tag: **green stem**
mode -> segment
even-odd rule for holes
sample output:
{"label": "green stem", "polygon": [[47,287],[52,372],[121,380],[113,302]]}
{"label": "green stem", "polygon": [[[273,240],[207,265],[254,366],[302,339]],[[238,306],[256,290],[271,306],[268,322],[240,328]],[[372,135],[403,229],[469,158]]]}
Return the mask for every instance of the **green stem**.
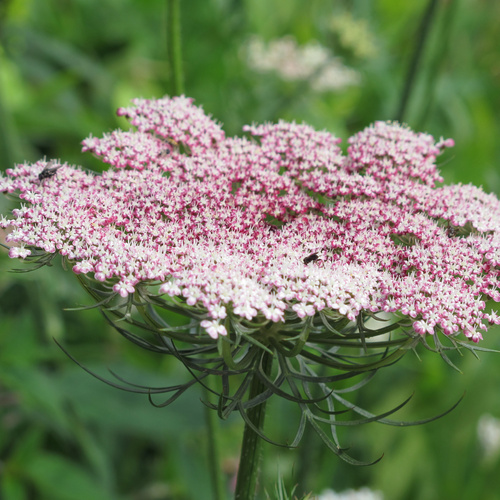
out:
{"label": "green stem", "polygon": [[434,59],[429,66],[426,79],[424,85],[424,89],[423,93],[426,97],[425,104],[422,108],[420,117],[416,122],[416,128],[420,130],[424,129],[427,118],[434,104],[436,93],[436,86],[439,81],[438,77],[446,66],[445,62],[447,54],[449,50],[451,36],[459,6],[458,0],[450,0],[445,7],[444,21],[438,32],[440,35],[439,43],[435,44],[435,55]]}
{"label": "green stem", "polygon": [[180,95],[184,93],[183,74],[182,62],[181,39],[180,14],[180,4],[179,0],[167,0],[167,52],[168,66],[170,78],[170,95]]}
{"label": "green stem", "polygon": [[[259,473],[259,464],[261,456],[262,446],[263,441],[248,424],[245,424],[236,486],[235,493],[235,500],[254,500]],[[249,409],[247,415],[251,423],[259,430],[263,429],[265,416],[266,401],[256,406]],[[249,399],[256,397],[265,390],[265,386],[255,374],[250,387]],[[262,367],[265,374],[269,375],[271,372],[273,357],[269,353],[263,352]]]}
{"label": "green stem", "polygon": [[[18,134],[17,134],[7,106],[4,99],[3,88],[0,81],[0,168],[3,169],[12,167],[16,161],[20,161],[23,156],[20,153],[21,148]],[[3,47],[0,44],[0,51],[3,51]],[[0,24],[0,34],[2,27]]]}
{"label": "green stem", "polygon": [[[220,456],[218,442],[218,422],[216,412],[208,407],[205,407],[205,417],[208,435],[208,460],[213,492],[213,500],[225,500],[224,483],[223,477],[220,465]],[[210,391],[205,388],[205,398],[209,401],[211,396]],[[210,384],[210,380],[208,377],[207,384]]]}
{"label": "green stem", "polygon": [[402,94],[398,111],[395,119],[400,122],[403,122],[405,116],[409,99],[413,88],[418,67],[423,53],[423,49],[428,36],[430,27],[432,23],[437,6],[438,0],[430,0],[423,15],[419,30],[417,41],[407,74]]}
{"label": "green stem", "polygon": [[315,486],[315,477],[318,471],[319,458],[322,447],[318,446],[318,442],[317,435],[312,426],[307,425],[304,431],[304,434],[301,443],[300,453],[297,462],[297,472],[295,478],[296,485],[300,485],[295,493],[301,495],[306,496],[308,492],[313,490]]}

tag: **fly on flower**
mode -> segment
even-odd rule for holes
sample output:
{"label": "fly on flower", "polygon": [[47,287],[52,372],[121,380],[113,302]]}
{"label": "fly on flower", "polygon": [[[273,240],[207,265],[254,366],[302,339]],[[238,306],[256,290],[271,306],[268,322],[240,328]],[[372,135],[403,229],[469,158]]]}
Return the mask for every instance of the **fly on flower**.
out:
{"label": "fly on flower", "polygon": [[173,147],[178,148],[179,146],[179,142],[171,138],[167,137],[163,139],[167,142],[167,143]]}
{"label": "fly on flower", "polygon": [[317,253],[313,253],[303,259],[304,264],[306,265],[310,263],[311,262],[318,260],[319,258]]}
{"label": "fly on flower", "polygon": [[57,170],[63,166],[63,165],[54,166],[55,162],[54,160],[49,161],[46,166],[39,174],[38,177],[39,181],[43,181],[45,179],[50,178],[56,175]]}

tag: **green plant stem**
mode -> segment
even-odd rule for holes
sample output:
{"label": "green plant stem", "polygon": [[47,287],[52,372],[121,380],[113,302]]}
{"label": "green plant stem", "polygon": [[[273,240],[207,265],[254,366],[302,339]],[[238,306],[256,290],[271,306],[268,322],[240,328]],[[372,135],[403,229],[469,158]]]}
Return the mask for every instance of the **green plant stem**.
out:
{"label": "green plant stem", "polygon": [[429,0],[429,2],[421,20],[414,52],[410,62],[397,114],[395,119],[400,122],[404,120],[410,96],[413,89],[417,72],[424,48],[436,10],[438,0]]}
{"label": "green plant stem", "polygon": [[[296,483],[300,489],[296,492],[305,496],[308,491],[313,491],[315,486],[314,481],[318,469],[317,464],[320,463],[319,457],[324,447],[318,446],[317,435],[312,426],[307,425],[304,431],[304,435],[301,441],[301,447],[299,456],[297,461],[296,476]],[[321,395],[319,388],[316,384],[312,389],[311,393],[313,397],[317,397]],[[319,377],[326,375],[326,366],[321,366],[318,372]]]}
{"label": "green plant stem", "polygon": [[[3,89],[0,81],[0,167],[3,169],[12,167],[16,161],[24,156],[20,152],[21,149],[18,136],[16,133],[14,125],[4,100]],[[3,49],[0,44],[0,51],[4,50]]]}
{"label": "green plant stem", "polygon": [[182,62],[181,39],[180,10],[180,0],[167,0],[167,55],[170,80],[170,95],[180,95],[184,93],[183,73]]}
{"label": "green plant stem", "polygon": [[445,6],[444,20],[438,31],[439,35],[439,43],[435,45],[435,55],[433,60],[429,65],[425,81],[423,85],[424,89],[423,93],[426,97],[424,106],[422,107],[419,119],[415,121],[418,130],[423,130],[426,126],[426,121],[434,104],[436,96],[436,88],[439,81],[438,77],[446,67],[446,59],[450,45],[450,41],[454,27],[457,14],[459,8],[459,4],[458,0],[450,0]]}
{"label": "green plant stem", "polygon": [[[254,500],[259,473],[259,465],[262,449],[262,440],[247,423],[245,424],[235,493],[235,500]],[[250,422],[259,430],[263,429],[265,417],[266,401],[256,406],[249,409],[247,413]],[[256,397],[264,391],[265,387],[259,378],[255,374],[250,387],[249,399]],[[266,375],[270,374],[273,360],[272,355],[263,352],[262,367]]]}
{"label": "green plant stem", "polygon": [[[218,442],[218,422],[216,412],[208,407],[205,407],[205,415],[207,431],[208,447],[208,460],[213,492],[213,500],[226,500],[224,482],[222,472],[220,465],[220,456]],[[210,398],[210,391],[205,388],[205,396],[208,401]],[[210,379],[209,377],[206,384],[210,384]]]}

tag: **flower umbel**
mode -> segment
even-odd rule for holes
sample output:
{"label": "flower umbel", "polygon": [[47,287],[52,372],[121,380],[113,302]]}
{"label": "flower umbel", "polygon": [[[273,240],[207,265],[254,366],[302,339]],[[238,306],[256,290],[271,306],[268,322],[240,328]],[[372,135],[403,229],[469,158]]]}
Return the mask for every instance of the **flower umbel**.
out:
{"label": "flower umbel", "polygon": [[[232,395],[224,381],[217,410],[224,417],[236,408],[243,414],[275,393],[299,403],[309,423],[339,425],[334,406],[339,403],[360,412],[328,387],[331,382],[375,370],[394,362],[410,348],[434,335],[436,349],[447,359],[437,333],[443,333],[453,344],[471,347],[460,335],[478,343],[489,323],[500,323],[498,316],[485,308],[487,299],[500,300],[500,203],[496,197],[470,185],[443,186],[434,160],[453,140],[435,140],[396,123],[378,122],[351,138],[345,156],[336,137],[303,124],[285,123],[244,126],[246,137],[226,137],[221,127],[184,96],[154,100],[136,99],[131,107],[119,109],[119,114],[128,118],[135,129],[84,140],[82,150],[92,152],[112,167],[100,176],[54,160],[16,166],[0,179],[0,191],[18,194],[22,203],[10,219],[0,219],[1,227],[13,226],[7,240],[16,245],[9,255],[45,263],[58,252],[111,318],[122,318],[146,331],[146,339],[117,325],[119,332],[143,347],[179,357],[200,379],[213,374],[227,381],[230,375],[258,373],[266,388],[262,396],[242,402],[252,378],[247,376]],[[392,312],[394,320],[378,330],[365,328],[365,319]],[[170,328],[167,311],[180,312],[192,320],[185,327]],[[264,354],[275,356],[276,364],[267,374],[259,370]],[[317,417],[309,408],[324,400],[329,418]],[[398,332],[391,341],[366,342],[388,332]],[[320,364],[333,369],[334,375],[318,375]],[[310,383],[319,385],[321,394],[310,392]],[[362,412],[366,420],[385,419]],[[337,443],[330,448],[345,457]],[[352,348],[364,348],[359,357]]]}
{"label": "flower umbel", "polygon": [[255,34],[247,42],[242,51],[248,65],[252,69],[260,73],[268,73],[273,72],[286,81],[309,81],[313,90],[317,92],[337,91],[360,84],[360,74],[355,70],[344,65],[339,58],[331,55],[331,51],[314,40],[300,47],[293,36],[287,36],[272,40],[267,44]]}

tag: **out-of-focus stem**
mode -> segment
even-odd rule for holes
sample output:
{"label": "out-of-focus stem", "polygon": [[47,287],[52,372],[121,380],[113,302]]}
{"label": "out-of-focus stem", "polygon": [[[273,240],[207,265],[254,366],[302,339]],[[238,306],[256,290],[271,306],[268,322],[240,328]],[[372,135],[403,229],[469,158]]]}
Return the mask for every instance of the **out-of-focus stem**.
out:
{"label": "out-of-focus stem", "polygon": [[[218,421],[216,412],[212,409],[208,407],[205,407],[205,418],[207,429],[209,467],[212,485],[213,495],[213,500],[226,500],[223,477],[221,469],[219,448],[218,443]],[[208,389],[205,389],[205,396],[208,400],[210,397],[210,393]],[[211,381],[207,381],[208,385]]]}
{"label": "out-of-focus stem", "polygon": [[421,110],[419,119],[414,122],[418,130],[422,130],[426,128],[426,121],[434,103],[436,93],[435,89],[439,80],[438,76],[445,66],[445,62],[449,49],[451,36],[459,6],[459,0],[450,0],[444,7],[444,19],[439,31],[439,41],[436,48],[434,58],[427,70],[423,93],[426,97],[424,105]]}
{"label": "out-of-focus stem", "polygon": [[409,66],[398,110],[395,119],[400,122],[404,121],[408,103],[414,86],[416,76],[420,61],[422,57],[423,51],[435,14],[438,0],[429,0],[429,2],[421,20],[414,51]]}
{"label": "out-of-focus stem", "polygon": [[180,4],[179,0],[167,0],[167,55],[170,80],[170,95],[180,95],[184,93],[183,73],[182,62],[181,37],[180,14]]}

